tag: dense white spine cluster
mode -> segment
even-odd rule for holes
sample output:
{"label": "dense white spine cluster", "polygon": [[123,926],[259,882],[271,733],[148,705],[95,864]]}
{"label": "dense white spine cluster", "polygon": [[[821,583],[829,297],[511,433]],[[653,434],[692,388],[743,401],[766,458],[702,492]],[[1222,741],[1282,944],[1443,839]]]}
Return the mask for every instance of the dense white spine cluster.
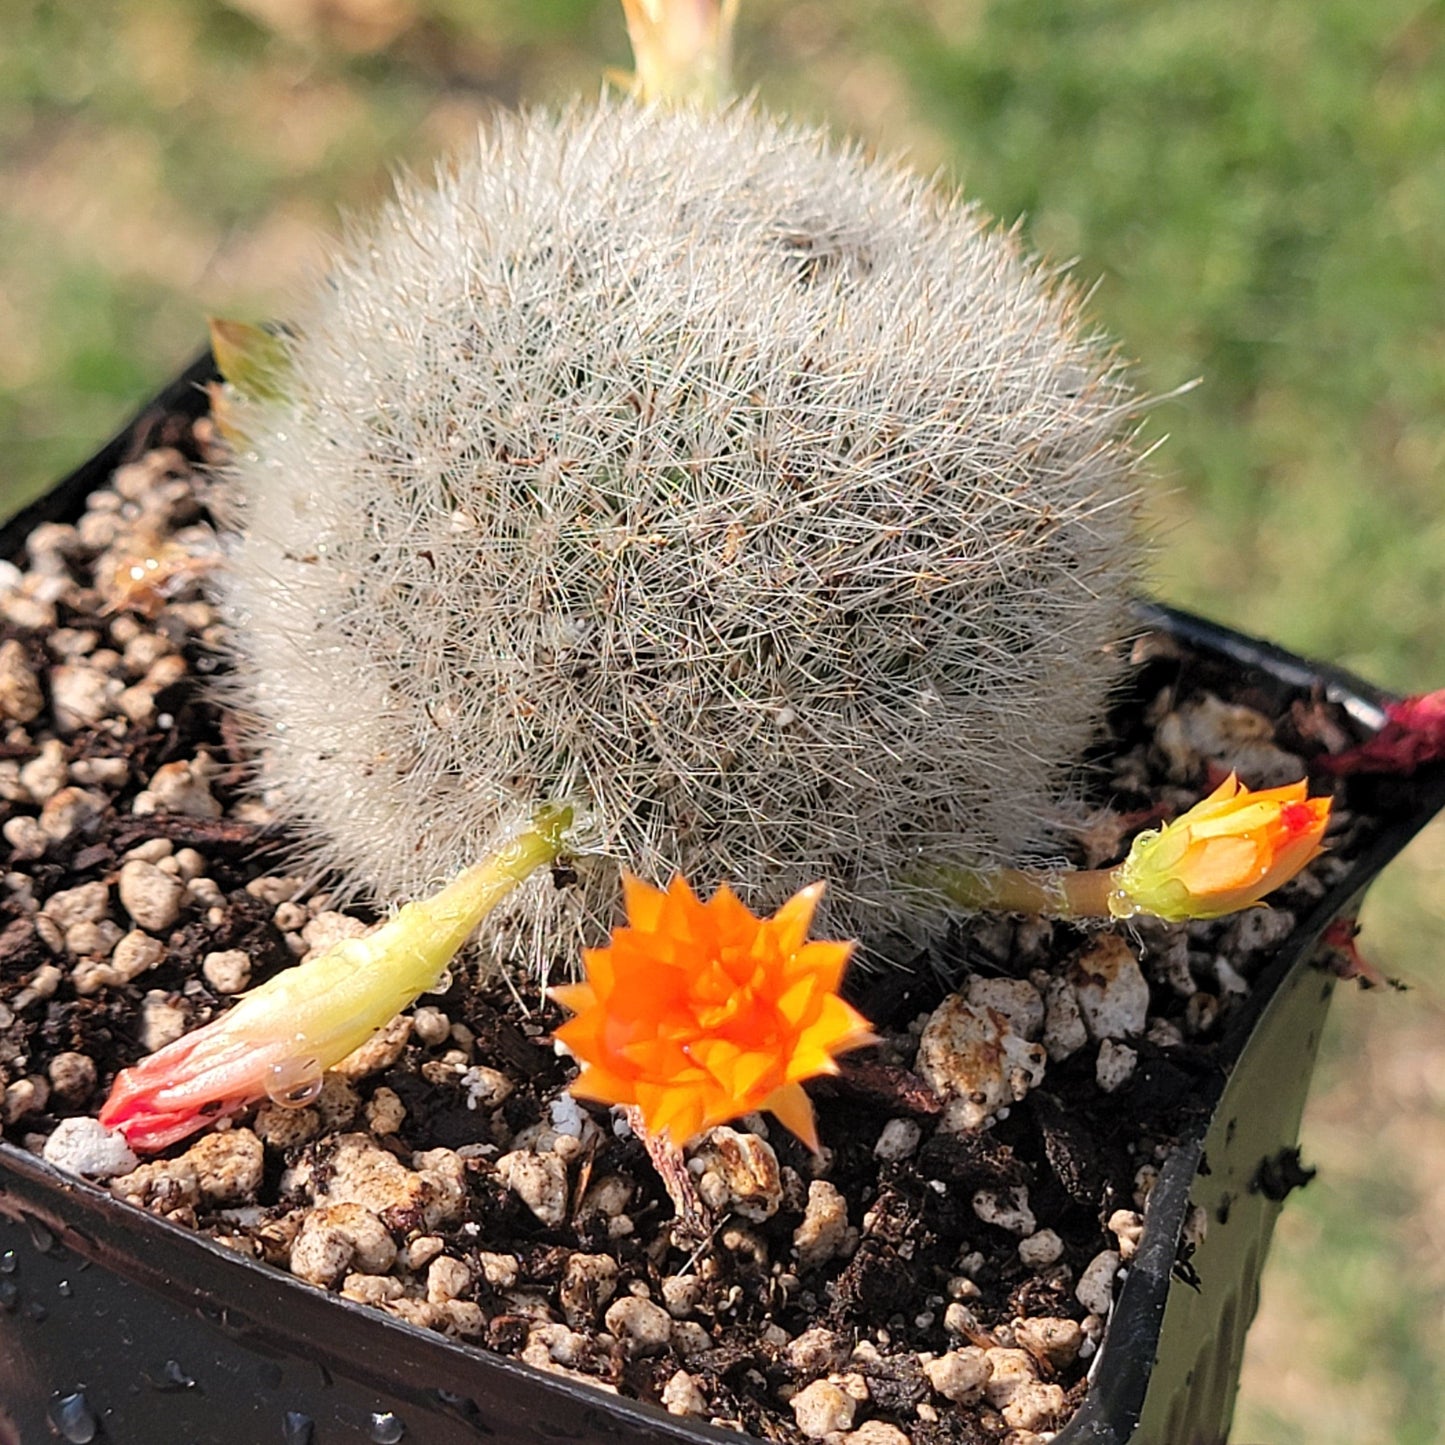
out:
{"label": "dense white spine cluster", "polygon": [[408,898],[479,855],[493,836],[548,798],[576,804],[588,853],[571,888],[538,887],[516,908],[501,947],[535,960],[567,955],[612,912],[619,866],[660,882],[680,868],[705,892],[727,878],[754,907],[770,907],[808,880],[829,880],[829,930],[863,934],[928,922],[929,905],[898,886],[919,861],[1012,860],[1038,840],[1105,704],[1135,568],[1130,398],[1107,353],[1079,327],[1071,294],[972,208],[909,174],[739,106],[709,115],[606,100],[562,115],[506,118],[430,188],[407,184],[379,218],[347,239],[299,321],[285,397],[241,413],[250,444],[230,472],[240,534],[225,590],[239,640],[238,696],[255,721],[262,774],[321,863],[383,899]]}

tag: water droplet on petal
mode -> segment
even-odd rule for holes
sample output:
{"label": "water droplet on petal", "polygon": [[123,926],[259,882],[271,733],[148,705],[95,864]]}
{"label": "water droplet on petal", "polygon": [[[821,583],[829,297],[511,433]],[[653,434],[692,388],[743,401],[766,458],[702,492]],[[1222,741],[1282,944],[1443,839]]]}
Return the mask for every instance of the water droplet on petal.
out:
{"label": "water droplet on petal", "polygon": [[52,1404],[49,1412],[52,1425],[61,1438],[71,1445],[87,1445],[96,1439],[100,1426],[82,1391],[57,1398]]}
{"label": "water droplet on petal", "polygon": [[398,1416],[390,1412],[374,1412],[371,1417],[369,1439],[376,1445],[399,1445],[405,1434],[405,1425]]}
{"label": "water droplet on petal", "polygon": [[302,1108],[318,1097],[322,1089],[322,1072],[315,1058],[302,1056],[273,1064],[268,1071],[265,1091],[272,1102],[283,1108]]}

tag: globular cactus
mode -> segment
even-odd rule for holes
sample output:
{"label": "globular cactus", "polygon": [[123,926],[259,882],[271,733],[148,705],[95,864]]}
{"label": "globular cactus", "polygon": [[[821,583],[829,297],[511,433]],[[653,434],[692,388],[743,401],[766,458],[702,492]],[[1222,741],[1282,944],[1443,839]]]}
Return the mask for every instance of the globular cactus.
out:
{"label": "globular cactus", "polygon": [[260,770],[318,862],[381,899],[410,898],[477,857],[498,832],[549,798],[576,805],[583,854],[574,886],[534,888],[490,947],[535,961],[568,955],[613,912],[619,867],[660,882],[679,869],[703,886],[725,879],[755,908],[771,907],[817,877],[829,881],[825,930],[872,937],[888,927],[936,924],[931,901],[905,885],[921,863],[1011,861],[1039,842],[1107,700],[1135,571],[1133,400],[1109,352],[1079,324],[1070,289],[970,206],[905,172],[739,105],[711,113],[606,100],[561,114],[506,118],[430,188],[408,183],[376,221],[349,237],[295,323],[281,395],[243,405],[236,419],[247,440],[230,471],[239,538],[225,587],[240,652],[235,694],[255,723]]}

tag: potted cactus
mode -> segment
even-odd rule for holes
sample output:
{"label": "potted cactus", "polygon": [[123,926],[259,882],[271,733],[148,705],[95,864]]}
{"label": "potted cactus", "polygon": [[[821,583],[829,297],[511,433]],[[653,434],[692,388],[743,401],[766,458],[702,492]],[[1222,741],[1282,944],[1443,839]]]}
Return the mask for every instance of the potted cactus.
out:
{"label": "potted cactus", "polygon": [[[132,434],[12,526],[7,691],[13,761],[5,1122],[56,1170],[7,1144],[1,1213],[30,1224],[0,1268],[17,1369],[16,1428],[86,1438],[258,1438],[260,1416],[217,1416],[242,1398],[288,1438],[712,1437],[720,1424],[775,1438],[1091,1440],[1218,1438],[1227,1420],[1249,1296],[1284,1191],[1306,1068],[1244,1111],[1260,1070],[1310,1052],[1329,982],[1307,960],[1328,925],[1440,799],[1430,726],[1349,680],[1176,615],[1135,611],[1136,399],[1065,288],[963,202],[746,106],[698,107],[722,82],[730,7],[628,5],[646,96],[507,120],[432,187],[412,186],[339,249],[325,283],[283,331],[220,330],[221,387],[203,363]],[[1334,846],[1264,923],[1219,921],[1318,857],[1333,773],[1402,763],[1391,726],[1426,772],[1408,801],[1385,783],[1342,786]],[[71,1321],[74,1253],[103,1265],[108,1308],[148,1353],[139,1365]],[[566,1026],[545,990],[586,948],[587,982],[552,991],[578,1018]],[[675,871],[733,892],[651,891]],[[872,962],[837,996],[851,938]],[[448,975],[448,957],[490,910],[469,961]],[[413,902],[366,937],[366,907]]]}

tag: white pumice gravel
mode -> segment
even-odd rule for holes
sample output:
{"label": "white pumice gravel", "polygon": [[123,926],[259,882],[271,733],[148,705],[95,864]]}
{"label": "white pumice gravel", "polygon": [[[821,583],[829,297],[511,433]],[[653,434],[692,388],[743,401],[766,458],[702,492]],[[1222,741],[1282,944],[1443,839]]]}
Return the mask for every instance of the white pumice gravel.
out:
{"label": "white pumice gravel", "polygon": [[713,1210],[733,1212],[747,1219],[761,1221],[771,1218],[782,1204],[783,1188],[777,1154],[765,1139],[723,1125],[709,1131],[690,1153],[688,1168],[695,1175],[698,1195]]}
{"label": "white pumice gravel", "polygon": [[1122,1260],[1117,1250],[1102,1250],[1083,1269],[1075,1286],[1074,1294],[1079,1303],[1090,1313],[1107,1317],[1112,1307],[1114,1283]]}
{"label": "white pumice gravel", "polygon": [[931,1015],[920,1038],[914,1069],[944,1102],[943,1128],[954,1131],[976,1130],[990,1123],[1002,1109],[1020,1100],[1043,1080],[1047,1056],[1042,1046],[1015,1033],[1007,1018],[997,1011],[971,1003],[958,993],[944,1000]]}
{"label": "white pumice gravel", "polygon": [[1097,1040],[1120,1040],[1141,1035],[1146,1027],[1150,999],[1148,986],[1133,950],[1125,939],[1116,934],[1102,934],[1079,958],[1071,974],[1079,1007],[1090,1035]]}
{"label": "white pumice gravel", "polygon": [[538,1154],[528,1150],[512,1151],[496,1161],[497,1176],[545,1226],[556,1227],[565,1219],[568,1200],[568,1175],[565,1163],[554,1153]]}
{"label": "white pumice gravel", "polygon": [[922,1368],[933,1389],[947,1400],[959,1404],[972,1405],[982,1399],[993,1372],[993,1363],[983,1349],[971,1346],[949,1351],[923,1363]]}
{"label": "white pumice gravel", "polygon": [[130,1173],[139,1165],[139,1158],[126,1144],[122,1136],[87,1116],[62,1119],[47,1139],[42,1154],[46,1162],[66,1172],[97,1180],[106,1180]]}
{"label": "white pumice gravel", "polygon": [[819,1439],[851,1428],[857,1408],[857,1402],[848,1392],[830,1380],[816,1380],[795,1393],[789,1403],[799,1430],[809,1439]]}

